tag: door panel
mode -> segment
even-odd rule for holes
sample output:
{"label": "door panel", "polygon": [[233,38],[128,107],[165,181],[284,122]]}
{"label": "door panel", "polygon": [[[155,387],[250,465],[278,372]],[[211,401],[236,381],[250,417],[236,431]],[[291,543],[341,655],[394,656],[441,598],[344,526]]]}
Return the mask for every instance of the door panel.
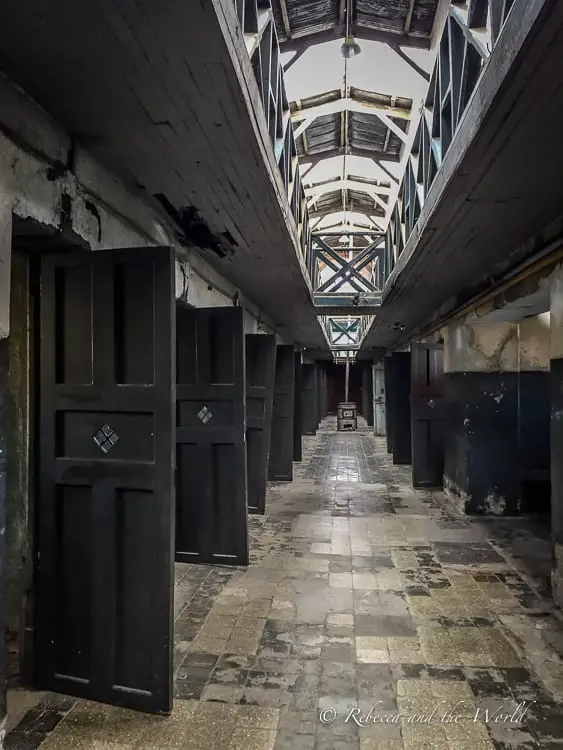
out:
{"label": "door panel", "polygon": [[247,450],[248,508],[250,513],[265,514],[267,473],[270,445],[276,349],[275,336],[259,334],[246,334],[246,387],[247,409],[247,428],[246,432]]}
{"label": "door panel", "polygon": [[[294,398],[294,447],[293,460],[296,462],[302,462],[302,419],[301,398]],[[295,363],[294,390],[295,394],[300,394],[302,385],[301,379],[302,357],[301,352],[295,352]]]}
{"label": "door panel", "polygon": [[369,426],[369,404],[372,398],[371,377],[371,364],[361,363],[362,375],[361,413]]}
{"label": "door panel", "polygon": [[410,365],[411,357],[410,352],[399,352],[392,355],[393,367],[392,377],[393,385],[393,414],[394,418],[393,427],[393,463],[397,465],[407,465],[411,463],[411,417],[410,394],[411,384]]}
{"label": "door panel", "polygon": [[374,435],[383,436],[386,434],[386,420],[385,409],[386,403],[384,370],[379,367],[373,367],[373,400],[374,422]]}
{"label": "door panel", "polygon": [[244,565],[248,564],[248,512],[247,508],[245,355],[244,348],[243,309],[238,307],[205,308],[193,309],[177,307],[177,420],[176,548],[176,561],[187,562]]}
{"label": "door panel", "polygon": [[326,367],[323,365],[321,369],[321,420],[326,418],[327,414],[327,374]]}
{"label": "door panel", "polygon": [[302,368],[301,379],[302,383],[301,394],[301,404],[303,424],[303,435],[315,435],[317,427],[317,406],[318,402],[317,391],[317,380],[316,365],[309,363],[303,363]]}
{"label": "door panel", "polygon": [[414,487],[443,487],[444,451],[444,409],[443,344],[417,344],[411,346],[411,401],[412,423],[412,479]]}
{"label": "door panel", "polygon": [[295,357],[294,347],[290,345],[278,345],[276,355],[276,369],[269,466],[268,473],[268,479],[272,481],[292,481],[293,473],[294,429],[293,425],[294,413]]}
{"label": "door panel", "polygon": [[384,360],[385,405],[385,411],[387,446],[387,453],[393,453],[393,438],[395,414],[394,411],[394,392],[393,361],[392,356],[386,356]]}
{"label": "door panel", "polygon": [[52,255],[41,259],[39,374],[39,459],[37,599],[37,681],[40,688],[149,712],[169,713],[172,707],[174,495],[174,296],[174,256],[169,248],[138,249]]}
{"label": "door panel", "polygon": [[374,412],[373,389],[373,366],[371,363],[367,366],[368,372],[368,392],[367,396],[368,400],[367,409],[368,407],[367,422],[368,426],[373,427],[374,423]]}

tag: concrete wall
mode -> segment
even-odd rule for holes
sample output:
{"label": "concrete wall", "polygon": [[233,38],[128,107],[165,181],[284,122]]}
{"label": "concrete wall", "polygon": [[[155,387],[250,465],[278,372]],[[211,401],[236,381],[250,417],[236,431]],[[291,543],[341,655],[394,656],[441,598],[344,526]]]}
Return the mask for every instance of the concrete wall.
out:
{"label": "concrete wall", "polygon": [[[197,306],[218,306],[230,304],[236,288],[214,270],[195,249],[182,248],[177,244],[175,228],[153,200],[132,184],[128,185],[109,171],[55,122],[53,118],[7,78],[0,73],[0,202],[22,219],[32,219],[48,228],[60,230],[65,237],[93,250],[158,245],[176,246],[178,251],[177,296],[189,304]],[[250,302],[243,300],[243,305],[248,311],[246,317],[247,332],[254,332],[263,316]],[[263,321],[271,328],[271,321]]]}
{"label": "concrete wall", "polygon": [[[519,402],[518,406],[519,458],[518,463],[522,477],[527,481],[538,481],[544,472],[546,481],[550,467],[550,312],[522,319],[519,324]],[[526,510],[537,510],[536,493],[530,493],[530,505]]]}

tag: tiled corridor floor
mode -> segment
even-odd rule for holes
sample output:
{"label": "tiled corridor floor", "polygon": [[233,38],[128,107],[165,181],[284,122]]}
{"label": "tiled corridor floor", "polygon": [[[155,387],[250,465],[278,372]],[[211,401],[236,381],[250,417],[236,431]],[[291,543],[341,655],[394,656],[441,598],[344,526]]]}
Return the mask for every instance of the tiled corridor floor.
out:
{"label": "tiled corridor floor", "polygon": [[442,493],[412,491],[409,467],[393,467],[382,439],[374,439],[365,429],[357,433],[336,433],[329,419],[315,437],[305,439],[304,459],[292,484],[271,486],[266,517],[252,517],[251,564],[247,570],[178,565],[176,583],[176,703],[171,718],[159,718],[82,702],[73,704],[48,697],[9,736],[6,747],[48,750],[186,748],[197,750],[414,750],[485,750],[489,748],[563,748],[563,661],[563,627],[546,595],[550,545],[529,520],[477,520],[456,517],[447,511]]}

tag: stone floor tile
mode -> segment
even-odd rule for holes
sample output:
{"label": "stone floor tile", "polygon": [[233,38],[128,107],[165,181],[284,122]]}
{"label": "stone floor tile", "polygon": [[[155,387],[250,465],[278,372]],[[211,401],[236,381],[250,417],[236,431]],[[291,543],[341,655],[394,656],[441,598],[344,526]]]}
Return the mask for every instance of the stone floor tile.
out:
{"label": "stone floor tile", "polygon": [[[563,627],[551,613],[549,597],[549,537],[531,517],[517,519],[456,517],[441,492],[412,490],[410,467],[393,466],[384,439],[374,438],[362,424],[357,433],[336,433],[334,420],[327,419],[316,435],[304,438],[302,463],[296,464],[292,484],[269,483],[265,516],[249,517],[251,561],[248,568],[177,564],[175,571],[175,704],[171,717],[151,716],[77,700],[46,715],[29,713],[6,738],[6,750],[157,750],[404,750],[505,750],[560,747],[563,742]],[[494,715],[522,703],[531,706],[522,723],[495,720]],[[321,722],[321,710],[335,710],[335,722]],[[373,721],[373,715],[395,717],[395,721]],[[528,565],[524,549],[539,563]],[[358,721],[345,720],[351,710]]]}
{"label": "stone floor tile", "polygon": [[247,727],[236,727],[228,745],[228,750],[274,750],[276,739],[276,732],[268,729],[250,729]]}
{"label": "stone floor tile", "polygon": [[360,738],[360,750],[403,750],[404,747],[401,739],[384,739]]}
{"label": "stone floor tile", "polygon": [[352,589],[353,585],[353,574],[349,573],[329,573],[329,585],[333,588]]}
{"label": "stone floor tile", "polygon": [[443,750],[448,747],[448,742],[444,727],[440,723],[420,724],[414,724],[402,723],[401,728],[404,750]]}

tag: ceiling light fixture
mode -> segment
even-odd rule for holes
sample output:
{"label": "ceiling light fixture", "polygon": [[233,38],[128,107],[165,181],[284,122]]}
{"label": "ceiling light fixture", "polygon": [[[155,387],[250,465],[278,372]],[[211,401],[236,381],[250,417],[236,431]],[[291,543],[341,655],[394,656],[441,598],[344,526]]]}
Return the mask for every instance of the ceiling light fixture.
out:
{"label": "ceiling light fixture", "polygon": [[353,36],[347,36],[344,41],[341,47],[341,53],[344,58],[349,59],[361,53],[361,48],[355,40]]}
{"label": "ceiling light fixture", "polygon": [[361,48],[354,38],[351,32],[351,27],[352,9],[351,4],[352,0],[347,0],[346,15],[346,34],[345,39],[341,47],[341,53],[344,59],[349,59],[361,53]]}

